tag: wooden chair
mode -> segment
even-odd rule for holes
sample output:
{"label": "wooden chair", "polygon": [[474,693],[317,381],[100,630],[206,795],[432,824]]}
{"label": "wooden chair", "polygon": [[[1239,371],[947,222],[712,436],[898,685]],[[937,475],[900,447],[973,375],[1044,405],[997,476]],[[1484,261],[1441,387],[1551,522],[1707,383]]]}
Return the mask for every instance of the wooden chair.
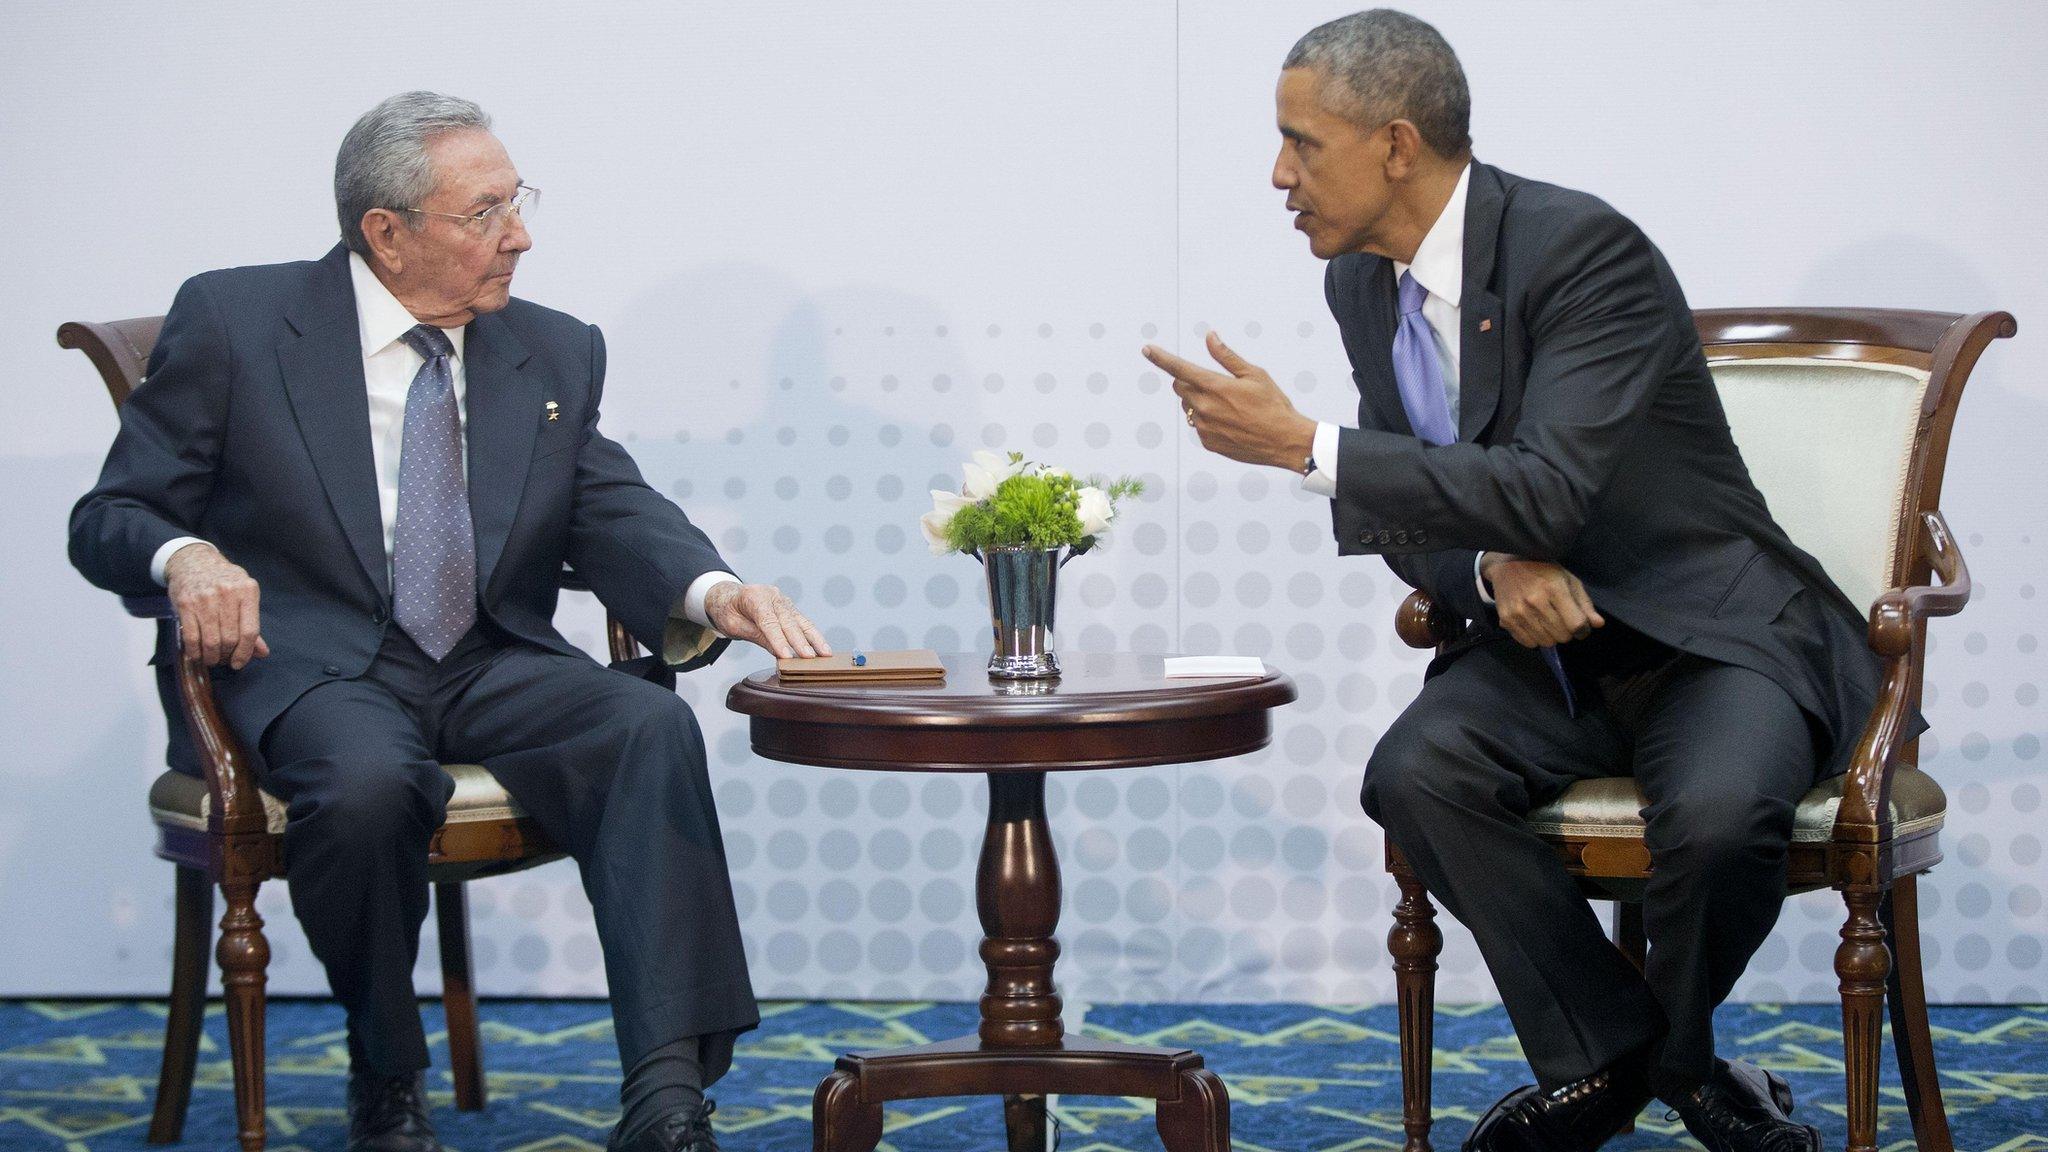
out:
{"label": "wooden chair", "polygon": [[[265,1147],[264,994],[269,950],[254,903],[261,883],[284,876],[285,805],[260,789],[248,755],[221,719],[206,669],[177,656],[175,615],[166,596],[122,598],[129,614],[159,621],[159,654],[167,654],[161,680],[175,764],[188,741],[195,764],[161,774],[150,789],[149,808],[158,832],[157,855],[177,865],[175,939],[168,1021],[149,1143],[179,1142],[192,1089],[209,973],[207,954],[215,882],[227,902],[215,955],[222,971],[240,1141],[245,1152]],[[486,1101],[463,881],[535,867],[563,857],[488,773],[478,765],[448,764],[457,786],[430,849],[451,1069],[457,1108],[479,1111]],[[98,369],[117,409],[140,384],[163,317],[102,322],[70,322],[58,328],[59,345],[84,351]],[[609,644],[614,660],[633,659],[639,646],[615,619],[608,619]],[[577,587],[571,574],[565,573],[564,586]]]}
{"label": "wooden chair", "polygon": [[[1788,867],[1791,892],[1836,888],[1848,909],[1835,962],[1843,1007],[1849,1150],[1875,1150],[1882,1011],[1887,1001],[1907,1106],[1920,1152],[1952,1152],[1932,1051],[1919,948],[1916,879],[1941,860],[1938,838],[1947,806],[1941,786],[1917,767],[1917,745],[1904,728],[1920,701],[1926,620],[1960,612],[1972,590],[1966,566],[1938,507],[1950,434],[1964,384],[1986,345],[2017,331],[2010,314],[1833,309],[1732,309],[1698,311],[1695,321],[1737,442],[1774,515],[1796,543],[1813,554],[1854,602],[1870,605],[1869,643],[1884,665],[1883,684],[1846,774],[1816,787],[1798,806]],[[1616,943],[1641,967],[1645,948],[1640,898],[1652,861],[1643,840],[1642,795],[1631,778],[1584,781],[1528,816],[1530,826],[1553,845],[1590,897],[1617,901]],[[1429,1149],[1433,984],[1442,939],[1424,888],[1389,842],[1386,861],[1401,891],[1387,945],[1395,966],[1401,1033],[1404,1122],[1407,1152]],[[1465,626],[1417,591],[1397,611],[1396,631],[1411,647],[1426,648],[1454,640]]]}

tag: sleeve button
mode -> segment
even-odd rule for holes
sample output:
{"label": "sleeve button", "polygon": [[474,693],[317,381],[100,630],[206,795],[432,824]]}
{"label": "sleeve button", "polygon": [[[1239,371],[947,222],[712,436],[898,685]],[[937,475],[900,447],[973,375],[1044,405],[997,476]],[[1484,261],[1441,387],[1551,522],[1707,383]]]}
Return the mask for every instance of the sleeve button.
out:
{"label": "sleeve button", "polygon": [[1423,545],[1427,543],[1427,534],[1425,530],[1419,529],[1412,532],[1412,540],[1415,545]]}
{"label": "sleeve button", "polygon": [[1394,543],[1398,545],[1406,545],[1409,541],[1409,533],[1405,530],[1397,530],[1394,534]]}

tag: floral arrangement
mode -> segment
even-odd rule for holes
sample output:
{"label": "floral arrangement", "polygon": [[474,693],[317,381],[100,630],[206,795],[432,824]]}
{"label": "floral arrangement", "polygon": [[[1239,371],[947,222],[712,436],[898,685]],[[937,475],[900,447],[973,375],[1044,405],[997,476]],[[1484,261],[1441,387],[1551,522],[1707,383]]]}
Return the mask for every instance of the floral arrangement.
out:
{"label": "floral arrangement", "polygon": [[1026,461],[1021,454],[978,451],[963,465],[964,481],[961,493],[932,490],[934,508],[919,522],[933,555],[962,552],[978,555],[989,547],[1024,546],[1047,549],[1070,547],[1076,555],[1085,552],[1105,539],[1120,499],[1142,495],[1143,482],[1129,476],[1110,482],[1095,477],[1081,483],[1066,470]]}

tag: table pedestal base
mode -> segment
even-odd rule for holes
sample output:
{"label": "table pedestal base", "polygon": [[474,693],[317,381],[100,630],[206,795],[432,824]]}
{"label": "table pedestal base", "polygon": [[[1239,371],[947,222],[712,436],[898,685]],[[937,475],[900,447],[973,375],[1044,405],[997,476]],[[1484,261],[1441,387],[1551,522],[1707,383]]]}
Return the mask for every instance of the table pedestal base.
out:
{"label": "table pedestal base", "polygon": [[1043,1097],[1056,1094],[1137,1097],[1158,1100],[1157,1123],[1166,1152],[1229,1152],[1229,1103],[1224,1084],[1193,1051],[1137,1046],[1070,1036],[1049,1047],[993,1047],[973,1035],[916,1047],[851,1054],[838,1058],[835,1071],[821,1083],[814,1097],[814,1152],[872,1152],[882,1136],[884,1102],[893,1100],[966,1095],[1004,1095],[1010,1152],[1041,1152],[1045,1147]]}

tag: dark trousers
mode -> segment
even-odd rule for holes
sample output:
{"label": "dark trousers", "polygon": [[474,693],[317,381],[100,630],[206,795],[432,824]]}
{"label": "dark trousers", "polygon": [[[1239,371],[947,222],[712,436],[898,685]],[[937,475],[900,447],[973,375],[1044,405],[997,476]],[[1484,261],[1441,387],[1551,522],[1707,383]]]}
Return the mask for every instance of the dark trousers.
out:
{"label": "dark trousers", "polygon": [[[1541,655],[1503,636],[1464,653],[1431,679],[1378,745],[1369,763],[1361,798],[1432,894],[1473,933],[1539,1082],[1548,1090],[1593,1073],[1640,1049],[1649,1055],[1652,1086],[1662,1095],[1689,1092],[1713,1069],[1712,1016],[1778,918],[1786,887],[1786,859],[1796,803],[1815,782],[1816,754],[1807,717],[1777,684],[1753,671],[1674,652],[1612,622],[1591,640],[1565,646],[1583,708],[1574,719]],[[1645,890],[1647,970],[1639,974],[1612,943],[1553,849],[1528,830],[1524,817],[1577,780],[1633,774],[1643,789],[1652,874]]]}
{"label": "dark trousers", "polygon": [[729,1064],[732,1035],[758,1024],[700,733],[690,708],[670,690],[597,664],[504,639],[484,622],[437,664],[395,627],[363,677],[317,685],[281,714],[264,735],[265,785],[288,804],[285,856],[293,908],[348,1017],[354,1056],[388,1075],[426,1068],[427,1046],[411,980],[428,901],[427,853],[454,786],[439,762],[481,762],[580,868],[602,947],[622,1065],[629,1070],[647,1051],[685,1036],[701,1036],[707,1084]]}

